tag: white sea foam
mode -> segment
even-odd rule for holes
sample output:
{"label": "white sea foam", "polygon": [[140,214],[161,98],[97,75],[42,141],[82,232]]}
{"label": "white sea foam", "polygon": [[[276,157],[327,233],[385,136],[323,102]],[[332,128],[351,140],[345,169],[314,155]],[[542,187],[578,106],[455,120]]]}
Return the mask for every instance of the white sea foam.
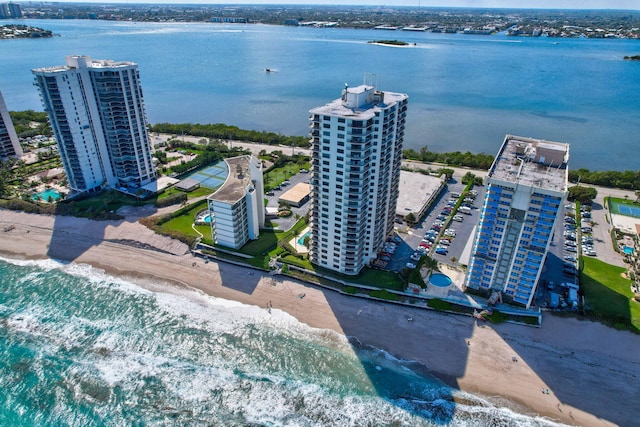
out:
{"label": "white sea foam", "polygon": [[[520,426],[530,425],[549,426],[558,425],[543,418],[521,415],[509,408],[498,407],[481,397],[450,389],[446,386],[419,380],[419,376],[407,371],[412,362],[399,359],[382,350],[366,347],[356,355],[345,339],[335,333],[308,327],[286,313],[273,309],[270,313],[265,309],[209,296],[199,291],[161,284],[150,291],[132,281],[112,277],[88,265],[60,263],[51,260],[16,262],[12,264],[37,267],[49,271],[55,269],[88,280],[98,292],[86,289],[90,297],[106,300],[105,314],[90,312],[94,317],[68,316],[68,307],[46,306],[36,303],[7,316],[7,329],[36,337],[42,357],[33,364],[40,379],[47,376],[43,362],[50,356],[70,361],[71,366],[61,374],[78,402],[92,402],[96,397],[82,387],[86,384],[121,391],[133,407],[143,399],[142,391],[151,383],[160,394],[152,398],[160,405],[194,412],[194,416],[208,419],[215,413],[241,414],[244,422],[271,425],[347,426],[352,425],[435,425],[428,417],[433,416],[455,426],[493,423]],[[382,369],[381,376],[393,369],[425,386],[423,390],[415,389],[415,397],[404,397],[388,400],[377,395],[378,384],[373,386],[362,366],[370,360]],[[63,419],[81,419],[83,415],[73,415],[68,405],[56,401],[55,412]],[[337,367],[349,370],[349,383],[339,384],[341,373],[328,371]],[[112,407],[96,404],[96,410],[108,418]],[[277,348],[278,341],[290,340],[290,349]],[[289,353],[272,356],[269,345]],[[154,413],[154,409],[143,405],[139,414]],[[306,354],[317,349],[320,344],[329,349],[316,354]],[[23,280],[37,279],[44,275],[33,273]],[[459,398],[464,403],[452,403],[451,395]],[[118,309],[117,316],[107,315],[111,309]]]}

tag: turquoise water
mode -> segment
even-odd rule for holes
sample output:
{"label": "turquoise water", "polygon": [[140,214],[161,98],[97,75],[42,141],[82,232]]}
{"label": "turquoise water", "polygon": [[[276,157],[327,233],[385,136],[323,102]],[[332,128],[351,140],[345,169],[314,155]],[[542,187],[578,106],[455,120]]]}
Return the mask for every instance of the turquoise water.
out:
{"label": "turquoise water", "polygon": [[[427,145],[432,151],[469,151],[496,154],[506,133],[571,143],[570,167],[598,169],[638,169],[637,159],[630,154],[630,143],[640,135],[640,96],[640,68],[636,62],[622,60],[623,56],[640,52],[640,40],[614,40],[561,39],[399,32],[391,35],[417,46],[404,49],[366,44],[382,35],[374,30],[303,28],[261,25],[117,22],[72,20],[24,20],[20,22],[49,29],[61,36],[37,40],[4,40],[0,45],[0,85],[9,110],[43,109],[29,69],[63,64],[65,55],[80,54],[138,62],[150,122],[226,123],[249,129],[266,130],[291,135],[308,135],[308,110],[339,97],[345,82],[352,86],[362,83],[364,73],[377,73],[380,89],[410,94],[404,147],[417,148]],[[265,67],[279,70],[274,73],[264,73]]]}
{"label": "turquoise water", "polygon": [[307,231],[304,235],[299,238],[297,242],[298,242],[299,245],[304,245],[305,240],[306,238],[311,236],[311,231]]}
{"label": "turquoise water", "polygon": [[430,276],[429,281],[432,284],[438,287],[446,287],[450,285],[451,285],[452,281],[449,277],[443,274],[437,273],[435,273]]}
{"label": "turquoise water", "polygon": [[629,254],[629,255],[634,253],[634,249],[633,247],[625,246],[623,247],[623,251],[625,254]]}
{"label": "turquoise water", "polygon": [[53,189],[47,189],[47,190],[37,193],[32,196],[32,200],[38,200],[49,201],[50,196],[54,201],[61,199],[61,195],[60,194],[57,190]]}
{"label": "turquoise water", "polygon": [[130,281],[114,278],[87,266],[43,261],[0,261],[0,426],[120,426],[124,425],[185,426],[217,425],[306,426],[390,426],[481,425],[546,426],[555,424],[496,407],[482,398],[450,389],[432,378],[415,372],[416,364],[399,360],[377,349],[352,346],[346,339],[332,332],[307,327],[281,311],[263,309],[206,296],[201,293],[155,283],[153,293]]}

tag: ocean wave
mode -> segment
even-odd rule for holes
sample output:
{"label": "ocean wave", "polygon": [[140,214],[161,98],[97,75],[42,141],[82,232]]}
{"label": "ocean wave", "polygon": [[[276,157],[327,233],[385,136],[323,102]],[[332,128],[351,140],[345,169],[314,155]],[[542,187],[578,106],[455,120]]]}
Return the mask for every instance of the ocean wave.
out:
{"label": "ocean wave", "polygon": [[[62,263],[50,260],[32,261],[9,260],[2,278],[5,290],[0,313],[4,330],[0,353],[0,387],[12,393],[5,406],[0,403],[0,414],[19,410],[24,422],[117,425],[139,422],[155,425],[201,425],[216,420],[222,425],[254,424],[280,426],[291,425],[326,426],[391,425],[555,425],[543,419],[519,414],[509,408],[498,407],[483,398],[451,389],[423,372],[427,368],[379,349],[350,342],[336,332],[311,328],[284,312],[251,306],[210,296],[196,290],[158,283],[152,291],[133,281],[110,276],[103,271],[84,264]],[[20,277],[19,281],[4,280],[11,275]]]}

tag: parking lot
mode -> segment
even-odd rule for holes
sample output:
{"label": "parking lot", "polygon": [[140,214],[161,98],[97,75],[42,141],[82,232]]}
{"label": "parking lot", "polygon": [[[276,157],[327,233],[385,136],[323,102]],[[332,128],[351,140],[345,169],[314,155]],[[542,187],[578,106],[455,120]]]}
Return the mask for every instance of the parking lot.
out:
{"label": "parking lot", "polygon": [[[272,207],[277,208],[279,204],[278,200],[281,195],[290,189],[295,185],[299,183],[309,183],[310,179],[310,173],[301,172],[289,178],[289,184],[282,185],[278,188],[266,193],[265,195],[268,200],[267,207]],[[308,201],[299,207],[295,207],[291,206],[291,208],[293,215],[287,218],[271,218],[271,222],[277,225],[278,230],[287,230],[293,226],[297,222],[296,215],[302,216],[306,215],[310,207],[310,202]]]}
{"label": "parking lot", "polygon": [[597,251],[591,225],[592,219],[592,213],[584,207],[581,213],[583,226],[579,227],[575,220],[576,213],[574,204],[568,202],[560,210],[561,221],[557,224],[549,251],[540,278],[535,298],[535,305],[546,308],[568,308],[577,306],[577,290],[579,285],[578,276],[578,265],[577,261],[580,254],[586,256],[597,256]]}
{"label": "parking lot", "polygon": [[[450,220],[450,215],[442,213],[453,198],[452,195],[461,194],[465,187],[461,182],[451,181],[441,194],[434,205],[418,224],[407,229],[406,225],[398,227],[399,235],[402,239],[402,243],[397,244],[396,252],[385,268],[394,271],[398,271],[405,267],[408,263],[413,264],[417,261],[410,256],[419,248],[421,243],[435,222],[442,220],[449,225],[445,228],[455,230],[455,236],[441,236],[450,238],[450,244],[442,246],[446,249],[446,253],[440,254],[433,252],[433,258],[440,262],[449,264],[453,263],[452,258],[459,261],[467,242],[471,239],[474,228],[478,222],[481,204],[484,197],[485,187],[475,186],[474,190],[478,193],[468,214],[457,213],[462,222]],[[435,237],[431,246],[437,246]]]}

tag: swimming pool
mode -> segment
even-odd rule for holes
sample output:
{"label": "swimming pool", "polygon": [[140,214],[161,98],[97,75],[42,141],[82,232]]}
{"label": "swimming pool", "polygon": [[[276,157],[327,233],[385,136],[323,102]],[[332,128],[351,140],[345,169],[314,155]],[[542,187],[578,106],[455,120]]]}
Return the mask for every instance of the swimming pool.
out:
{"label": "swimming pool", "polygon": [[60,193],[57,190],[53,189],[47,189],[43,191],[32,195],[32,200],[36,201],[40,200],[45,201],[54,200],[52,201],[57,201],[61,199],[62,197]]}
{"label": "swimming pool", "polygon": [[205,223],[210,224],[211,222],[211,216],[212,215],[209,214],[205,215],[202,219]]}
{"label": "swimming pool", "polygon": [[311,236],[311,231],[307,231],[304,235],[299,238],[298,241],[297,241],[299,245],[304,245],[305,241],[306,238]]}
{"label": "swimming pool", "polygon": [[439,287],[446,287],[450,285],[451,285],[452,281],[449,277],[443,274],[439,273],[435,273],[430,276],[429,281],[432,285]]}
{"label": "swimming pool", "polygon": [[623,248],[623,252],[628,255],[630,255],[634,253],[634,249],[633,247],[625,246]]}

